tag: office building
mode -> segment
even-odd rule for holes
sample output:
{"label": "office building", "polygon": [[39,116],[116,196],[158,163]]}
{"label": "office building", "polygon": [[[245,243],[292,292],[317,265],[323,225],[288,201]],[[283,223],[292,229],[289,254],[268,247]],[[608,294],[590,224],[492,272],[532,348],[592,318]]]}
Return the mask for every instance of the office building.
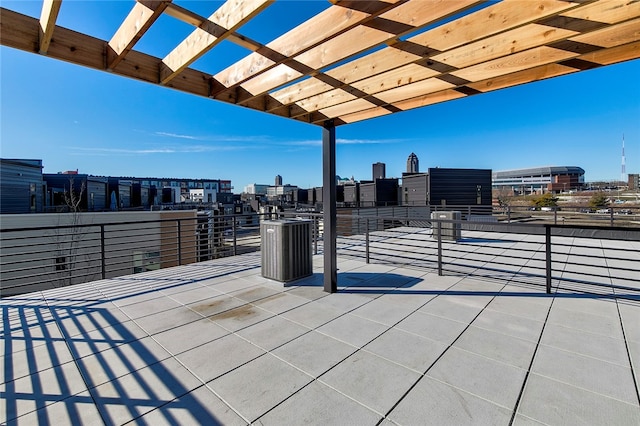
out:
{"label": "office building", "polygon": [[386,167],[385,163],[377,162],[372,165],[372,180],[381,179],[385,179],[386,177]]}
{"label": "office building", "polygon": [[584,185],[584,169],[574,166],[548,166],[542,167],[492,172],[492,185],[494,189],[506,189],[514,194],[526,194],[550,192],[557,193],[564,191],[577,190],[581,189]]}
{"label": "office building", "polygon": [[45,203],[44,195],[46,191],[44,185],[42,171],[42,160],[24,159],[0,159],[0,213],[34,213],[43,211]]}
{"label": "office building", "polygon": [[418,158],[416,154],[412,152],[409,156],[407,160],[406,171],[406,173],[419,173],[419,162]]}

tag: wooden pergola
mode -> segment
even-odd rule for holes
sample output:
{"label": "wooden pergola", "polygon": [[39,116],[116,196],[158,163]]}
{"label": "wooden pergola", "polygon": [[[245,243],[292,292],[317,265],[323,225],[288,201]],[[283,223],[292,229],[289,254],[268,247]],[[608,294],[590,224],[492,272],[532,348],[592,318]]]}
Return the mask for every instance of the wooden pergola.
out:
{"label": "wooden pergola", "polygon": [[[209,98],[320,126],[323,130],[323,188],[325,231],[325,291],[336,291],[335,127],[341,125],[630,60],[640,58],[640,0],[331,0],[324,10],[274,40],[255,41],[241,33],[242,27],[260,15],[275,0],[228,0],[206,18],[170,0],[138,0],[108,41],[56,25],[62,0],[44,0],[40,18],[27,16],[0,7],[0,43],[6,46]],[[193,31],[161,59],[136,49],[136,44],[164,14],[193,26]],[[205,55],[215,54],[217,45],[225,40],[248,49],[244,58],[214,74],[196,70],[190,65]]]}

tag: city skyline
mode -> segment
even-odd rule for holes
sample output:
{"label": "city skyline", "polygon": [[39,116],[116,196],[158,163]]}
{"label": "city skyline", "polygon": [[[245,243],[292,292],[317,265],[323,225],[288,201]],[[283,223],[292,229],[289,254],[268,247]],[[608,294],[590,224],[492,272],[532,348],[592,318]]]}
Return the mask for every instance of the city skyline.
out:
{"label": "city skyline", "polygon": [[[2,113],[1,122],[1,157],[42,159],[45,174],[71,170],[94,175],[166,177],[231,180],[237,193],[250,183],[270,183],[279,174],[285,183],[311,188],[322,185],[321,128],[202,98],[3,47],[1,54]],[[621,168],[621,146],[624,133],[626,173],[640,173],[640,83],[631,76],[640,74],[640,60],[636,60],[369,120],[337,128],[336,174],[361,180],[370,179],[372,163],[385,162],[388,177],[400,177],[405,170],[407,156],[415,151],[424,170],[435,167],[491,169],[495,171],[555,165],[570,165],[585,168],[587,181],[618,181]],[[83,18],[84,8],[97,7],[90,2],[65,2],[60,15],[60,24]],[[292,21],[325,6],[327,2],[286,2],[288,6],[275,4],[269,7],[289,7]],[[38,17],[40,2],[4,2],[7,8]],[[108,39],[113,30],[107,23],[118,17],[107,14],[95,30],[97,36]],[[114,15],[130,8],[128,2],[114,2]],[[250,31],[257,33],[268,32],[267,24],[256,24]]]}

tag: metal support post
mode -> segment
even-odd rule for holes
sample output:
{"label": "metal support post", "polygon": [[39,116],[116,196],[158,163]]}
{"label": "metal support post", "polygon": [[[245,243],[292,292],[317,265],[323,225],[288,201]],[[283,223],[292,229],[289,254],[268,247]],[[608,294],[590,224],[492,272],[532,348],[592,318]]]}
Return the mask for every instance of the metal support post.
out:
{"label": "metal support post", "polygon": [[546,293],[551,294],[552,269],[551,254],[551,226],[547,225],[545,227],[545,241],[546,263]]}
{"label": "metal support post", "polygon": [[313,229],[314,249],[314,255],[318,255],[318,241],[319,227],[318,218],[315,216],[313,216]]}
{"label": "metal support post", "polygon": [[337,200],[336,179],[336,146],[335,125],[333,120],[326,120],[323,125],[322,141],[323,151],[323,204],[324,236],[323,240],[324,250],[324,291],[331,293],[337,292],[337,227],[336,223],[337,219],[336,198]]}
{"label": "metal support post", "polygon": [[438,236],[437,241],[437,248],[438,254],[437,252],[438,264],[438,275],[441,276],[443,275],[442,266],[442,223],[438,218],[437,223]]}
{"label": "metal support post", "polygon": [[104,224],[100,224],[101,242],[101,275],[102,279],[106,279],[106,269],[105,248],[105,233]]}
{"label": "metal support post", "polygon": [[366,218],[366,222],[365,241],[366,263],[370,263],[370,246],[369,241],[370,243],[369,236],[369,220],[370,219]]}
{"label": "metal support post", "polygon": [[178,258],[178,265],[182,265],[182,254],[181,235],[181,224],[180,220],[177,220],[177,230],[178,236],[177,234]]}
{"label": "metal support post", "polygon": [[614,225],[614,211],[613,207],[609,207],[610,217],[610,224],[612,228]]}
{"label": "metal support post", "polygon": [[232,217],[232,224],[233,244],[233,255],[236,256],[237,254],[237,235],[236,216]]}

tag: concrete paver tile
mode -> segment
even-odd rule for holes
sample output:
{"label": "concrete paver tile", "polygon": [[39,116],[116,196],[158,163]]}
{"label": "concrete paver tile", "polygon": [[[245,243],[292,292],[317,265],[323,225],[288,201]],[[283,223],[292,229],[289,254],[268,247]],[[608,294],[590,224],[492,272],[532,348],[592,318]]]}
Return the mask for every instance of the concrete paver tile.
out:
{"label": "concrete paver tile", "polygon": [[300,336],[305,333],[309,332],[308,328],[302,326],[278,316],[274,316],[263,321],[238,331],[236,334],[265,350],[269,351],[290,341]]}
{"label": "concrete paver tile", "polygon": [[152,337],[169,352],[173,355],[184,352],[228,334],[230,332],[205,318],[199,320],[178,326],[159,333]]}
{"label": "concrete paver tile", "polygon": [[313,380],[313,378],[270,354],[266,354],[216,379],[207,385],[236,411],[251,422],[259,417],[304,386]]}
{"label": "concrete paver tile", "polygon": [[344,425],[375,425],[382,417],[362,405],[327,386],[319,382],[315,381],[257,420],[256,424],[267,426],[272,425],[276,426],[297,424]]}
{"label": "concrete paver tile", "polygon": [[199,380],[192,375],[178,362],[171,357],[164,361],[150,365],[145,368],[138,370],[89,390],[103,418],[110,424],[123,424],[172,401],[177,397],[185,395],[202,384]]}
{"label": "concrete paver tile", "polygon": [[623,366],[588,357],[575,353],[541,345],[538,349],[531,371],[540,375],[613,398],[633,404],[638,400],[633,380],[630,374],[630,366]]}
{"label": "concrete paver tile", "polygon": [[394,328],[389,330],[365,346],[363,349],[408,368],[420,373],[424,373],[436,360],[444,351],[447,346],[439,342]]}
{"label": "concrete paver tile", "polygon": [[462,389],[501,406],[506,407],[514,407],[519,393],[524,382],[526,370],[511,366],[452,346],[429,371],[427,375],[457,388]]}
{"label": "concrete paver tile", "polygon": [[391,412],[387,418],[400,425],[413,426],[411,425],[458,426],[467,425],[471,426],[482,425],[508,425],[512,411],[499,406],[465,391],[451,386],[429,377],[425,376],[400,402]]}
{"label": "concrete paver tile", "polygon": [[358,351],[319,378],[319,380],[378,413],[383,415],[388,412],[419,378],[421,374],[364,351]]}
{"label": "concrete paver tile", "polygon": [[637,404],[631,404],[583,389],[536,374],[531,374],[527,383],[517,412],[548,425],[563,424],[624,425],[640,424],[640,409]]}
{"label": "concrete paver tile", "polygon": [[203,382],[207,382],[238,367],[243,364],[265,353],[264,351],[239,337],[232,334],[230,334],[218,339],[207,343],[203,345],[177,355],[176,357],[180,362]]}
{"label": "concrete paver tile", "polygon": [[475,327],[472,324],[460,337],[454,344],[454,346],[516,367],[527,370],[531,363],[536,347],[536,342],[525,340],[499,333]]}
{"label": "concrete paver tile", "polygon": [[412,314],[395,326],[397,329],[406,331],[437,341],[446,345],[450,345],[460,334],[467,327],[468,323],[454,320],[426,313],[427,312],[417,311]]}
{"label": "concrete paver tile", "polygon": [[318,332],[312,331],[276,349],[272,353],[305,372],[313,377],[317,377],[336,365],[341,361],[356,351],[357,348]]}
{"label": "concrete paver tile", "polygon": [[181,424],[184,425],[227,425],[236,426],[245,425],[249,424],[227,405],[223,402],[207,387],[203,385],[186,395],[177,398],[149,412],[137,420],[139,422],[154,426],[173,425]]}
{"label": "concrete paver tile", "polygon": [[317,331],[356,347],[361,347],[389,328],[379,323],[375,322],[350,314],[346,314],[328,323],[317,328]]}

